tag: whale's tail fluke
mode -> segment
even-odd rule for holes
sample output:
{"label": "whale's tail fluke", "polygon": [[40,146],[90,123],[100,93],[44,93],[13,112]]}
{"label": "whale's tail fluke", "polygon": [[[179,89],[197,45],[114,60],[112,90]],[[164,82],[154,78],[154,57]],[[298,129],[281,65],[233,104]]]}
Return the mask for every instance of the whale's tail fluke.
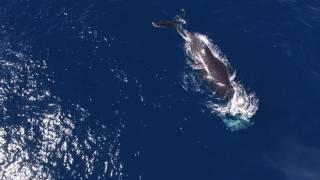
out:
{"label": "whale's tail fluke", "polygon": [[186,14],[184,9],[181,9],[179,13],[171,20],[162,20],[154,22],[152,22],[152,24],[154,27],[161,28],[172,28],[176,29],[179,34],[186,40],[188,39],[188,34],[187,30],[186,30],[181,26],[185,24],[186,24],[185,16]]}
{"label": "whale's tail fluke", "polygon": [[171,20],[161,20],[156,22],[152,22],[153,26],[157,27],[158,28],[177,28],[177,26],[184,24],[186,24],[185,17],[185,10],[183,9],[181,9],[179,13]]}

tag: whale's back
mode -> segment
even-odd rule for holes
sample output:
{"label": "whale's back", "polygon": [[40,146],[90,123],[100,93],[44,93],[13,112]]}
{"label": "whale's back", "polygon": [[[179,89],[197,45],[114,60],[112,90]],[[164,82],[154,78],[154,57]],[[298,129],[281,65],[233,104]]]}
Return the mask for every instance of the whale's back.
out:
{"label": "whale's back", "polygon": [[195,35],[191,35],[190,41],[185,43],[188,43],[189,49],[192,55],[191,59],[192,58],[195,64],[197,64],[198,68],[200,67],[201,71],[200,70],[201,73],[208,82],[209,86],[215,89],[217,94],[220,96],[228,99],[228,98],[232,97],[233,93],[233,88],[230,81],[230,76],[228,68],[226,64],[219,59],[219,57],[216,57],[207,43],[204,42],[196,33]]}

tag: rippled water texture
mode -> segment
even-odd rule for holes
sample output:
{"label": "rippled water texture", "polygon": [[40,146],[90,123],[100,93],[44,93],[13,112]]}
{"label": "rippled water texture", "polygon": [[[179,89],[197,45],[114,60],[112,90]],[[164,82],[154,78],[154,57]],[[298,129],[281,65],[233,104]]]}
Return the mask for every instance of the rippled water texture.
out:
{"label": "rippled water texture", "polygon": [[[99,127],[107,133],[95,132],[85,125],[87,120],[90,115],[86,110],[75,104],[70,104],[62,108],[60,99],[52,94],[48,86],[53,83],[47,73],[47,68],[45,60],[35,60],[28,53],[27,47],[21,50],[11,50],[9,42],[1,42],[3,47],[0,56],[0,170],[0,179],[54,179],[68,176],[77,179],[86,179],[95,173],[98,178],[115,177],[120,180],[122,176],[122,165],[119,159],[120,144],[119,140],[120,132],[122,127],[121,123],[116,129],[111,129],[103,125]],[[81,131],[77,130],[78,127],[82,127]]]}

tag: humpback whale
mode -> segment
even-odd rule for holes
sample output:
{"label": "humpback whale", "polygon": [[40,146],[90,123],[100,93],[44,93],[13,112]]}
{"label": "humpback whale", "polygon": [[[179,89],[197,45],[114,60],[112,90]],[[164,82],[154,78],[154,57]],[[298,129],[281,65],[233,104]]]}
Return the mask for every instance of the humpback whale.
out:
{"label": "humpback whale", "polygon": [[213,51],[208,44],[199,34],[190,32],[182,26],[186,24],[185,15],[185,11],[182,9],[179,14],[170,20],[163,20],[152,22],[152,26],[159,28],[171,28],[175,29],[178,33],[185,41],[189,48],[190,52],[191,59],[194,65],[194,69],[196,69],[207,84],[215,93],[220,100],[226,101],[230,100],[233,96],[235,92],[231,82],[231,78],[230,73],[228,67]]}

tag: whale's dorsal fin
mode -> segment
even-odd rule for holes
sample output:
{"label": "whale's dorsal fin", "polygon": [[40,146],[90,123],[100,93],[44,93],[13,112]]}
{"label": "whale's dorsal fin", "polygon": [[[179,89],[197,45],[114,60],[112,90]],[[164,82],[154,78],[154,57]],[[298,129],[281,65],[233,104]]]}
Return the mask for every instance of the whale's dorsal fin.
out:
{"label": "whale's dorsal fin", "polygon": [[234,71],[230,77],[230,79],[229,77],[230,81],[233,81],[235,79],[236,75],[236,71]]}

